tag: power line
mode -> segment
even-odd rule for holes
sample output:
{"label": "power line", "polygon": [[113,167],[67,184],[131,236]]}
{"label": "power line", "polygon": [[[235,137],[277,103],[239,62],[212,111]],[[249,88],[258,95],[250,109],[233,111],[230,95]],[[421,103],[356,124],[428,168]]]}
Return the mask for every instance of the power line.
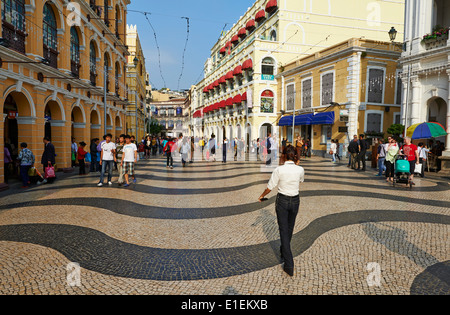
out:
{"label": "power line", "polygon": [[180,76],[178,80],[178,84],[177,89],[179,92],[180,86],[180,81],[183,75],[184,68],[185,62],[185,55],[189,39],[190,25],[190,21],[188,17],[183,17],[183,19],[186,19],[187,25],[187,35],[185,44],[182,56],[182,61],[181,72]]}
{"label": "power line", "polygon": [[159,46],[157,39],[156,31],[155,30],[147,15],[150,14],[147,12],[139,12],[143,14],[144,14],[145,17],[148,23],[153,31],[155,41],[158,53],[158,59],[160,74],[162,79],[164,83],[164,87],[167,87],[167,85],[163,75],[161,63],[161,54]]}

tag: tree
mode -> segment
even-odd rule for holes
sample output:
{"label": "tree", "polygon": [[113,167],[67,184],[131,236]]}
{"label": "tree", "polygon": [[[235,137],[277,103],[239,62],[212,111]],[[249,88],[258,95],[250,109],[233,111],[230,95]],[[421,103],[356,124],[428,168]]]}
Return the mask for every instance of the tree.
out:
{"label": "tree", "polygon": [[388,128],[387,133],[390,135],[394,136],[395,140],[398,142],[402,142],[402,135],[403,135],[405,130],[405,126],[401,124],[394,124],[390,127]]}
{"label": "tree", "polygon": [[150,122],[150,128],[149,133],[153,135],[156,135],[160,133],[164,128],[156,119],[152,118]]}

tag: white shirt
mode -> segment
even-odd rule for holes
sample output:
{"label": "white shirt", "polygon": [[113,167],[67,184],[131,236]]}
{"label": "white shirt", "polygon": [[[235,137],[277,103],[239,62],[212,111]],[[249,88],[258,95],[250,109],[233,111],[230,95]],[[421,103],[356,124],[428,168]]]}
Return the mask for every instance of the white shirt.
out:
{"label": "white shirt", "polygon": [[427,149],[423,147],[421,149],[419,146],[419,158],[426,159],[428,158],[429,149]]}
{"label": "white shirt", "polygon": [[334,154],[338,153],[337,152],[337,147],[336,143],[332,143],[331,146],[331,150],[333,153]]}
{"label": "white shirt", "polygon": [[190,143],[188,142],[186,142],[182,144],[181,147],[180,153],[182,154],[186,154],[189,153],[190,149]]}
{"label": "white shirt", "polygon": [[304,177],[305,173],[303,168],[297,165],[291,161],[287,161],[284,165],[279,167],[274,171],[268,184],[268,189],[273,190],[278,186],[278,193],[286,196],[293,197],[299,195],[299,184],[304,182]]}
{"label": "white shirt", "polygon": [[111,142],[107,143],[106,141],[101,144],[101,147],[103,154],[102,160],[105,161],[112,161],[114,160],[114,156],[112,151],[116,149],[116,147],[115,143]]}
{"label": "white shirt", "polygon": [[135,153],[137,150],[137,148],[135,144],[133,143],[129,143],[131,144],[125,144],[123,148],[123,161],[126,162],[135,162]]}

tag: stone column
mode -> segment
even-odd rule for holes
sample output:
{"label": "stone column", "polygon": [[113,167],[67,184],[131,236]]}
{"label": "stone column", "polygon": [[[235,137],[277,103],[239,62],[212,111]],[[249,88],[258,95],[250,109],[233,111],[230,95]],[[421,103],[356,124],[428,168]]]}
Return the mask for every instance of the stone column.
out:
{"label": "stone column", "polygon": [[[5,178],[4,159],[4,141],[0,141],[0,191],[4,190],[9,188],[8,184],[5,183]],[[0,116],[2,119],[0,122],[0,134],[4,135],[4,123],[6,118],[7,120],[7,114],[2,114],[4,115]]]}
{"label": "stone column", "polygon": [[447,70],[447,72],[449,79],[449,85],[448,96],[447,105],[446,128],[447,133],[446,144],[445,156],[450,156],[450,70]]}
{"label": "stone column", "polygon": [[407,128],[411,126],[412,125],[420,123],[420,108],[421,94],[420,96],[421,86],[420,81],[418,76],[411,77],[412,94],[412,98],[410,103],[411,105],[411,109],[410,114],[411,112],[410,121],[410,125],[407,126]]}

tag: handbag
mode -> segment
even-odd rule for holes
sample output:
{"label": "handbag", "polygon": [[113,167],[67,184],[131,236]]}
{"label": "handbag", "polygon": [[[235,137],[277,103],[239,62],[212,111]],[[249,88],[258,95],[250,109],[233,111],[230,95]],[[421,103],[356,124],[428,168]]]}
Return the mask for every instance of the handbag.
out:
{"label": "handbag", "polygon": [[85,161],[89,163],[91,162],[91,154],[88,152],[85,156]]}
{"label": "handbag", "polygon": [[50,163],[49,162],[48,167],[45,168],[45,175],[44,175],[46,179],[51,178],[56,178],[55,170],[54,166],[50,165],[52,164]]}
{"label": "handbag", "polygon": [[420,164],[416,164],[415,166],[415,170],[414,173],[419,174],[423,173],[422,172],[422,166],[424,165]]}
{"label": "handbag", "polygon": [[72,151],[72,158],[71,156],[72,161],[75,161],[76,159],[76,155],[74,151]]}
{"label": "handbag", "polygon": [[34,167],[30,167],[28,171],[28,175],[29,177],[33,177],[37,176],[36,168]]}

